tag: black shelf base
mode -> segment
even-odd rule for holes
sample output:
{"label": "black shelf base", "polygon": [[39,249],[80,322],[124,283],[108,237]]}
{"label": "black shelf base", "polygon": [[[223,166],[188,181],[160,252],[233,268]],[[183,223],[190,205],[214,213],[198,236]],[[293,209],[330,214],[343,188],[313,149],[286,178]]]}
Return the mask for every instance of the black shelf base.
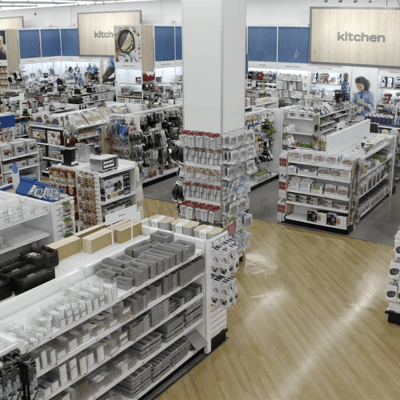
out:
{"label": "black shelf base", "polygon": [[337,234],[346,235],[350,234],[354,229],[354,225],[349,226],[346,230],[340,230],[320,225],[311,225],[305,222],[288,220],[283,223],[287,225],[297,226],[311,230],[314,230]]}

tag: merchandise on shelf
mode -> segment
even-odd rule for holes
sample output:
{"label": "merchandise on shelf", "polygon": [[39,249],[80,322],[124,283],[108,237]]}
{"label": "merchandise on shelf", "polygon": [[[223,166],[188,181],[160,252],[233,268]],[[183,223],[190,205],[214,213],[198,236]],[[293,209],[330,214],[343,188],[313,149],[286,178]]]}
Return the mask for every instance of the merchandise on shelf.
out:
{"label": "merchandise on shelf", "polygon": [[343,101],[343,97],[338,97],[329,102],[313,100],[313,106],[293,106],[285,108],[285,120],[283,121],[282,136],[283,134],[282,148],[286,150],[292,148],[308,148],[318,150],[324,150],[325,146],[326,136],[334,133],[348,126],[351,118],[351,109],[350,102]]}
{"label": "merchandise on shelf", "polygon": [[79,171],[77,175],[77,192],[79,215],[81,224],[80,226],[80,230],[83,230],[95,225],[97,225],[102,222],[102,217],[99,208],[97,194],[97,180],[93,173],[89,172],[81,172]]}
{"label": "merchandise on shelf", "polygon": [[111,118],[107,136],[105,138],[105,142],[104,153],[117,154],[120,158],[135,161],[141,164],[143,168],[142,175],[143,183],[147,180],[167,173],[168,170],[175,170],[176,166],[171,157],[171,151],[175,144],[182,126],[183,120],[181,107],[169,107],[164,109],[160,109],[121,116],[114,116]]}
{"label": "merchandise on shelf", "polygon": [[[36,141],[32,139],[12,139],[0,143],[0,186],[10,184],[12,183],[12,173],[11,169],[13,164],[17,165],[20,171],[24,170],[37,178],[39,177],[39,156],[38,147]],[[24,175],[28,175],[25,172]]]}
{"label": "merchandise on shelf", "polygon": [[65,166],[50,167],[49,174],[50,184],[55,187],[62,189],[68,195],[73,197],[74,201],[74,220],[78,221],[79,219],[78,200],[77,195],[76,171]]}
{"label": "merchandise on shelf", "polygon": [[256,153],[254,129],[240,129],[223,135],[192,131],[183,131],[180,135],[180,142],[183,147],[184,163],[177,186],[182,186],[182,193],[185,200],[179,207],[179,213],[182,218],[193,219],[206,223],[217,225],[228,229],[231,235],[249,226],[251,223],[246,212],[249,206],[248,194],[250,190],[249,180],[248,176],[257,173],[255,161]]}
{"label": "merchandise on shelf", "polygon": [[391,261],[389,267],[389,273],[388,275],[390,280],[387,285],[386,294],[386,300],[390,302],[385,312],[388,314],[388,321],[395,324],[400,325],[400,316],[399,318],[400,311],[399,302],[400,304],[399,290],[400,268],[400,229],[396,234],[394,240],[394,257]]}
{"label": "merchandise on shelf", "polygon": [[272,148],[274,143],[274,137],[277,130],[274,126],[275,116],[274,111],[268,110],[263,111],[259,111],[251,113],[245,115],[246,122],[246,126],[250,129],[254,130],[257,157],[255,159],[257,171],[250,178],[253,184],[257,184],[267,180],[277,175],[268,168],[268,164],[274,159]]}
{"label": "merchandise on shelf", "polygon": [[368,134],[361,142],[337,153],[328,153],[311,150],[298,150],[282,151],[280,158],[280,172],[278,212],[278,221],[287,220],[345,229],[359,222],[361,218],[386,196],[391,195],[394,182],[394,166],[393,162],[396,137],[389,135]]}

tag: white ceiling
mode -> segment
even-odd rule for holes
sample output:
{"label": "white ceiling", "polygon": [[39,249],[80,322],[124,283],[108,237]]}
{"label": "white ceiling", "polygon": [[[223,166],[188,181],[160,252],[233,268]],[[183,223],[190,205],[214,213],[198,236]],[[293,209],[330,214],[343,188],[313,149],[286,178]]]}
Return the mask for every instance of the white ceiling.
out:
{"label": "white ceiling", "polygon": [[[132,2],[132,0],[0,0],[0,10],[6,11],[36,8],[46,8],[67,6],[76,5],[88,5],[105,4],[127,2]],[[153,1],[157,1],[155,0],[134,0],[134,2]]]}

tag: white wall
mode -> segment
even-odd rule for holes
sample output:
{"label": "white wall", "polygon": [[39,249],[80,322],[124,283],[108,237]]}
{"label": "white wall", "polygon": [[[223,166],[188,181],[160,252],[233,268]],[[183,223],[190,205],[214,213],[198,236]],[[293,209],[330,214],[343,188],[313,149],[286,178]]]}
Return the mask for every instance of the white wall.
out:
{"label": "white wall", "polygon": [[112,4],[85,6],[76,6],[45,8],[34,8],[27,10],[1,11],[1,17],[24,16],[24,28],[77,27],[77,14],[82,13],[91,12],[135,11],[142,10],[142,24],[150,24],[169,25],[173,19],[177,23],[181,24],[181,0],[173,0],[151,1],[124,2],[120,4]]}
{"label": "white wall", "polygon": [[293,26],[308,26],[310,23],[310,7],[357,7],[361,8],[382,7],[391,7],[399,8],[398,0],[375,0],[371,3],[367,0],[360,0],[356,3],[352,0],[343,0],[341,4],[336,0],[328,0],[328,3],[323,0],[247,0],[247,25]]}
{"label": "white wall", "polygon": [[[181,0],[147,0],[118,4],[87,6],[60,7],[10,11],[1,11],[1,17],[24,16],[25,28],[66,27],[77,27],[77,22],[76,14],[83,12],[101,12],[127,10],[142,10],[143,24],[170,24],[172,20],[181,26]],[[309,26],[310,7],[358,7],[362,8],[379,7],[390,7],[399,8],[398,0],[375,0],[371,3],[367,0],[360,0],[356,3],[352,0],[343,0],[341,4],[336,0],[330,0],[326,3],[322,0],[247,0],[247,25],[294,26]]]}

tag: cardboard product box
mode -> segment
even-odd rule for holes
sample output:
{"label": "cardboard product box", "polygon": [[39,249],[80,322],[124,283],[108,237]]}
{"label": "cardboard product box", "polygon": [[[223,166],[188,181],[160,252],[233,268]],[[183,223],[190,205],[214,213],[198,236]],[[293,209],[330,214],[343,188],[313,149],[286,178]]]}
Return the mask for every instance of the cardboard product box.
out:
{"label": "cardboard product box", "polygon": [[80,253],[82,249],[81,244],[81,239],[75,236],[71,236],[69,237],[61,240],[48,245],[48,247],[58,251],[58,255],[60,261],[78,253]]}
{"label": "cardboard product box", "polygon": [[88,228],[77,233],[75,233],[75,236],[81,238],[81,239],[84,237],[94,233],[106,227],[106,225],[107,224],[104,223]]}
{"label": "cardboard product box", "polygon": [[[203,224],[202,229],[198,229],[200,227],[195,228],[195,232],[194,232],[196,237],[198,237],[201,239],[206,239],[208,238],[208,234],[214,230],[216,228],[213,226],[204,226]],[[198,236],[196,236],[197,233]],[[197,228],[198,230],[196,231]]]}
{"label": "cardboard product box", "polygon": [[194,236],[196,237],[200,237],[200,232],[205,229],[209,227],[208,225],[200,225],[195,228],[194,229]]}
{"label": "cardboard product box", "polygon": [[142,223],[141,221],[137,221],[133,220],[132,222],[133,228],[133,237],[136,237],[142,235]]}
{"label": "cardboard product box", "polygon": [[98,231],[82,238],[82,250],[87,253],[91,254],[111,245],[112,243],[112,233],[110,229],[105,228]]}
{"label": "cardboard product box", "polygon": [[178,234],[182,234],[182,230],[183,226],[190,222],[190,220],[179,218],[181,219],[177,219],[171,223],[171,225],[172,231],[178,233]]}
{"label": "cardboard product box", "polygon": [[215,228],[213,229],[209,232],[207,234],[207,239],[213,238],[214,237],[222,233],[223,231],[223,229],[221,228]]}
{"label": "cardboard product box", "polygon": [[125,223],[117,227],[113,228],[114,236],[114,241],[119,244],[123,243],[132,239],[132,229],[130,221]]}
{"label": "cardboard product box", "polygon": [[159,222],[158,227],[161,229],[172,231],[172,227],[171,223],[175,221],[175,218],[173,217],[168,217]]}
{"label": "cardboard product box", "polygon": [[183,226],[182,230],[183,234],[191,236],[194,236],[194,230],[198,225],[199,227],[200,223],[195,221],[190,221],[190,222]]}
{"label": "cardboard product box", "polygon": [[398,285],[393,281],[388,283],[387,287],[386,300],[390,301],[391,302],[398,302]]}
{"label": "cardboard product box", "polygon": [[164,219],[168,217],[164,215],[154,215],[148,218],[149,224],[152,227],[158,228],[158,223]]}

